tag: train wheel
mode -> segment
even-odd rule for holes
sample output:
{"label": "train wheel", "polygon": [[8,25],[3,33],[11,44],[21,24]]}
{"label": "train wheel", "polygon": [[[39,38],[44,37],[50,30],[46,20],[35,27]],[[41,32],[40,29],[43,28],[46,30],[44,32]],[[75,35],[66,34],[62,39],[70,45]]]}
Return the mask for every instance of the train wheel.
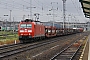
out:
{"label": "train wheel", "polygon": [[20,43],[24,43],[24,41],[20,40]]}

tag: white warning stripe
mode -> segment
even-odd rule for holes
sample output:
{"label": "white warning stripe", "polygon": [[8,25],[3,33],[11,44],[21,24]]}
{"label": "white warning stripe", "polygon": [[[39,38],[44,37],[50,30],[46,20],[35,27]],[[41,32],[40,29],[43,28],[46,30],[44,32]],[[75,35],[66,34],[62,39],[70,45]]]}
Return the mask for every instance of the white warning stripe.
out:
{"label": "white warning stripe", "polygon": [[[86,46],[88,42],[88,40],[86,42],[84,46],[82,53],[79,60],[82,60],[83,59],[83,56],[85,52]],[[89,39],[89,38],[88,38]]]}

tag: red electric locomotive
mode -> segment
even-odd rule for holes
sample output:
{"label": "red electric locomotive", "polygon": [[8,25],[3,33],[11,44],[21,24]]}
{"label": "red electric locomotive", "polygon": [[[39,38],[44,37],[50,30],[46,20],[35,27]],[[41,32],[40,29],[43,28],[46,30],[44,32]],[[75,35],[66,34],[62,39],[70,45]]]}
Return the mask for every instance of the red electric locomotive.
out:
{"label": "red electric locomotive", "polygon": [[23,42],[31,41],[37,38],[45,37],[45,26],[43,25],[38,21],[34,21],[30,19],[26,19],[26,20],[20,22],[19,26],[18,27],[18,33],[20,42],[24,43]]}

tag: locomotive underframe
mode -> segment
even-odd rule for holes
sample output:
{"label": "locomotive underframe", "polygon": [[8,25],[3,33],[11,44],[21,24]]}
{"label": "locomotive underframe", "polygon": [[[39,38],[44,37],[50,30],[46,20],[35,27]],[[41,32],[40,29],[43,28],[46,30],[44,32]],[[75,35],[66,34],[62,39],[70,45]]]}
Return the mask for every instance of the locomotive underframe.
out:
{"label": "locomotive underframe", "polygon": [[38,37],[26,36],[19,36],[19,39],[21,43],[30,42],[37,41],[45,38],[45,36]]}

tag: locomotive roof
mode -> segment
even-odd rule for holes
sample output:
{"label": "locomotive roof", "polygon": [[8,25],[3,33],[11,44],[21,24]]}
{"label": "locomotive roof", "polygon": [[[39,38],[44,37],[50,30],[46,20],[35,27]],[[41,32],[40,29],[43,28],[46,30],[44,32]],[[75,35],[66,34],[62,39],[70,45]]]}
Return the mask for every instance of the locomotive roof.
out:
{"label": "locomotive roof", "polygon": [[41,22],[39,21],[35,21],[31,19],[26,19],[20,22]]}
{"label": "locomotive roof", "polygon": [[33,20],[31,19],[26,19],[22,21],[20,22],[33,22]]}

